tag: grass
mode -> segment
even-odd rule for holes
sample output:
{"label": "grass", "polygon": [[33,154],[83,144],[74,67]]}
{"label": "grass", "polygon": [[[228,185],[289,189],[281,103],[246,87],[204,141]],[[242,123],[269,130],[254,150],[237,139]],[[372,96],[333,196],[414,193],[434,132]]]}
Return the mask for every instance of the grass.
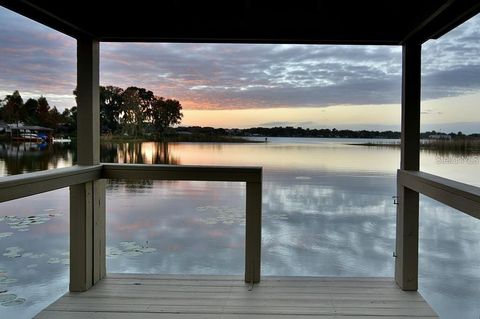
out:
{"label": "grass", "polygon": [[[438,153],[467,154],[480,154],[480,139],[476,138],[466,138],[464,139],[440,140],[422,140],[420,146],[421,149]],[[373,142],[357,144],[349,144],[352,145],[362,146],[381,147],[400,147],[400,141],[379,141],[377,142]]]}

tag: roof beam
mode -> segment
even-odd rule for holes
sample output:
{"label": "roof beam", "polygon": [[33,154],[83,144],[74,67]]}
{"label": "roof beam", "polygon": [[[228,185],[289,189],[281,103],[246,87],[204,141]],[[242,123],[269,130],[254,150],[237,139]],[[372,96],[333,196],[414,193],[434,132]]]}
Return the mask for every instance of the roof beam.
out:
{"label": "roof beam", "polygon": [[480,1],[476,0],[447,0],[436,10],[419,24],[403,39],[402,44],[409,42],[415,42],[422,43],[427,41],[430,39],[437,39],[480,12]]}
{"label": "roof beam", "polygon": [[92,34],[81,28],[69,22],[34,4],[30,1],[24,0],[0,0],[0,5],[19,14],[45,25],[65,34],[75,38],[90,38],[95,39],[96,37]]}

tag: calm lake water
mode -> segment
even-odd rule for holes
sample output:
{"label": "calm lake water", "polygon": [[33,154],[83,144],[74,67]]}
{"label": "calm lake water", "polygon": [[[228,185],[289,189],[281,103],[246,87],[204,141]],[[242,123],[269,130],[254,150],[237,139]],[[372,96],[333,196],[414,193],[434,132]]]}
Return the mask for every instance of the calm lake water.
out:
{"label": "calm lake water", "polygon": [[[269,138],[268,143],[224,144],[210,143],[182,143],[165,145],[154,143],[120,144],[106,144],[102,146],[102,162],[234,165],[264,166],[263,203],[262,275],[287,276],[394,276],[395,208],[391,197],[396,193],[395,173],[399,165],[399,148],[352,146],[365,140],[280,138]],[[192,182],[128,181],[110,180],[107,191],[107,271],[133,273],[204,274],[244,274],[244,229],[245,185],[241,183],[213,182]],[[68,290],[68,250],[69,242],[68,189],[63,189],[0,204],[0,292],[0,311],[0,318],[30,318]],[[420,232],[420,292],[442,318],[480,318],[480,221],[425,197],[421,197]],[[72,165],[75,156],[68,145],[39,146],[35,144],[0,145],[0,175],[17,174]],[[480,157],[421,152],[422,170],[475,185],[480,186]]]}

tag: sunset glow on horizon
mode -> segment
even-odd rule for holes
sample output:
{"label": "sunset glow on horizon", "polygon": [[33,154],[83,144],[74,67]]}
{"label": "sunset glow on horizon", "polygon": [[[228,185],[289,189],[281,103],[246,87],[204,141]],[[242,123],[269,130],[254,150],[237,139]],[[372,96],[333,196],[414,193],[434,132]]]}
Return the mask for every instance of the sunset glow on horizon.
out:
{"label": "sunset glow on horizon", "polygon": [[[401,67],[401,46],[283,45],[255,44],[107,43],[101,43],[101,85],[111,85],[126,88],[130,86],[144,87],[159,96],[176,99],[182,103],[184,116],[181,126],[206,126],[232,128],[287,126],[310,128],[329,128],[387,130],[398,130],[400,125]],[[475,17],[438,40],[423,44],[422,69],[422,130],[478,132],[480,128],[480,17]],[[74,39],[0,7],[0,99],[18,89],[24,98],[44,96],[60,110],[74,106],[75,102],[72,92],[76,84],[76,43]]]}

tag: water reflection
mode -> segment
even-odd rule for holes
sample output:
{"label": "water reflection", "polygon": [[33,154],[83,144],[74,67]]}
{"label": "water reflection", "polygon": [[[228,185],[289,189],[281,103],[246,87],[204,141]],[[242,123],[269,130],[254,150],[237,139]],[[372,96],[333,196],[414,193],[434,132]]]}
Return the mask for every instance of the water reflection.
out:
{"label": "water reflection", "polygon": [[156,164],[169,164],[176,165],[180,164],[179,158],[171,154],[168,143],[152,142],[145,142],[143,143],[103,143],[101,146],[101,156],[102,162],[117,163],[127,163],[131,164],[133,163]]}
{"label": "water reflection", "polygon": [[[312,139],[274,139],[268,144],[190,144],[132,143],[102,145],[102,162],[137,163],[239,165],[259,165],[264,167],[263,210],[262,273],[268,275],[351,276],[393,276],[394,261],[392,255],[395,243],[395,209],[391,197],[395,192],[395,174],[399,159],[399,149],[383,149],[346,145],[342,143]],[[109,272],[205,274],[242,274],[244,265],[244,235],[245,185],[241,183],[170,181],[121,181],[109,181],[107,192],[107,268]],[[29,226],[29,231],[21,232],[7,224],[5,218],[0,223],[0,233],[12,232],[6,237],[0,236],[0,269],[18,282],[7,284],[8,291],[26,299],[23,308],[0,308],[1,317],[29,317],[59,296],[68,288],[68,267],[62,263],[68,250],[68,189],[5,203],[0,206],[0,216],[13,215],[24,217],[52,212],[58,215],[42,224]],[[478,311],[478,300],[480,296],[480,244],[478,231],[480,222],[426,198],[421,200],[420,256],[420,290],[426,298],[444,318],[473,318]],[[439,165],[434,154],[422,152],[422,165],[452,178],[475,180],[478,184],[479,170],[472,170],[472,165]],[[3,255],[8,247],[17,247],[41,256],[33,261],[30,255],[13,258]],[[50,165],[72,164],[74,156],[68,148],[57,160],[52,154]],[[41,167],[28,164],[18,171]],[[6,162],[1,152],[0,165]],[[25,151],[18,153],[20,163]]]}
{"label": "water reflection", "polygon": [[2,175],[12,175],[35,171],[45,170],[53,168],[63,167],[71,164],[73,160],[70,144],[44,143],[24,142],[22,143],[0,143],[0,173]]}
{"label": "water reflection", "polygon": [[[151,164],[163,164],[180,165],[180,160],[172,154],[168,143],[152,142],[145,142],[143,143],[105,143],[101,145],[101,161],[108,163],[125,163],[132,164],[136,163]],[[153,181],[149,180],[108,180],[108,191],[118,190],[122,185],[125,192],[132,193],[144,192],[153,187]]]}

